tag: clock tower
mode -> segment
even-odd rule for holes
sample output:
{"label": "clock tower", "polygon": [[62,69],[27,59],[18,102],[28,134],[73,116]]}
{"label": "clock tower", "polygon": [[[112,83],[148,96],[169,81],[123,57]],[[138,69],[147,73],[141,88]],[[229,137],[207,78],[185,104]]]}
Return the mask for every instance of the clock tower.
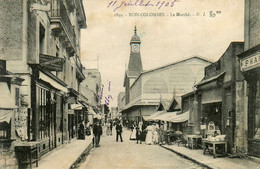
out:
{"label": "clock tower", "polygon": [[127,105],[130,101],[131,100],[130,95],[130,88],[131,86],[139,75],[143,72],[143,68],[141,59],[140,48],[141,41],[139,36],[137,34],[137,29],[135,25],[134,34],[131,39],[130,44],[130,55],[127,69],[125,73],[124,85],[125,89],[125,100]]}
{"label": "clock tower", "polygon": [[137,29],[135,25],[134,34],[131,39],[130,44],[130,56],[128,66],[128,71],[133,71],[137,74],[139,75],[143,70],[140,51],[140,46],[141,42],[140,38],[137,34]]}

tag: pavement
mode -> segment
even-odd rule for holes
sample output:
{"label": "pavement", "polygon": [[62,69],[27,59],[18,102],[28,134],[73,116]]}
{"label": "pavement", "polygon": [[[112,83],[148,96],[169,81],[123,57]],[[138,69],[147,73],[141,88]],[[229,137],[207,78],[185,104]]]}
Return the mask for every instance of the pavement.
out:
{"label": "pavement", "polygon": [[135,140],[129,140],[131,131],[124,129],[122,136],[123,138],[123,142],[120,141],[116,142],[116,138],[114,130],[112,136],[102,135],[100,142],[100,147],[91,149],[89,154],[84,161],[82,159],[82,163],[78,165],[77,169],[202,169],[203,167],[191,161],[177,155],[157,145],[147,145],[143,143],[137,145]]}
{"label": "pavement", "polygon": [[[204,168],[221,169],[231,168],[240,169],[245,169],[249,168],[256,169],[260,169],[260,158],[248,159],[233,158],[223,157],[213,158],[213,156],[209,154],[204,155],[202,149],[192,150],[184,146],[170,145],[161,145],[163,146],[153,145],[137,144],[133,141],[129,141],[130,131],[125,129],[124,128],[123,136],[124,142],[115,142],[115,135],[111,136],[107,136],[103,135],[101,138],[101,147],[92,149],[89,156],[81,162],[79,168],[92,168],[101,164],[101,166],[107,168],[109,164],[113,168],[125,168],[125,162],[129,164],[129,168],[140,168],[137,166],[142,166],[141,168],[154,168],[152,167],[146,167],[154,164],[155,168],[173,168],[189,168],[191,161],[194,169],[200,166]],[[86,150],[92,148],[92,135],[90,136],[86,136],[86,140],[79,140],[75,139],[70,141],[70,143],[65,144],[55,149],[44,156],[39,160],[39,165],[36,169],[69,169],[76,163],[86,154]],[[115,161],[116,158],[119,158],[119,163],[111,163],[111,161]],[[124,161],[130,157],[132,160]],[[162,164],[165,166],[158,166],[158,164]],[[108,159],[105,162],[101,159]],[[103,161],[103,164],[98,162]],[[169,155],[165,152],[171,153]],[[163,150],[162,148],[166,149],[168,150]],[[105,134],[105,129],[103,133]]]}
{"label": "pavement", "polygon": [[229,168],[240,169],[249,169],[247,168],[256,169],[260,169],[260,161],[259,159],[251,160],[253,159],[239,158],[235,158],[221,157],[213,158],[213,156],[209,154],[208,153],[204,155],[202,149],[190,149],[187,147],[175,145],[162,145],[162,147],[171,151],[183,157],[203,166],[207,168],[216,169],[225,169]]}
{"label": "pavement", "polygon": [[55,149],[50,152],[42,157],[41,158],[39,162],[39,166],[36,168],[34,169],[70,169],[70,168],[78,159],[87,148],[91,146],[93,136],[86,136],[86,139],[84,140],[80,140],[74,139],[70,141],[70,142]]}

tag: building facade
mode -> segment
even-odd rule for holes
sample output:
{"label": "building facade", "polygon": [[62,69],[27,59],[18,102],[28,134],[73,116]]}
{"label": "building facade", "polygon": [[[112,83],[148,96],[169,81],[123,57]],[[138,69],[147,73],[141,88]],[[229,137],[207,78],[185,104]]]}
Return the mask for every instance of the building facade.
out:
{"label": "building facade", "polygon": [[[0,31],[1,47],[0,58],[7,61],[7,70],[12,72],[24,79],[21,85],[20,94],[27,103],[27,108],[24,113],[26,114],[26,122],[20,125],[28,128],[27,133],[28,138],[23,140],[23,134],[19,135],[20,139],[16,139],[11,145],[19,147],[21,143],[32,142],[39,145],[39,155],[41,156],[51,150],[59,146],[70,139],[77,136],[77,130],[70,131],[70,125],[77,128],[77,124],[80,120],[74,110],[71,109],[71,104],[78,103],[80,88],[80,84],[85,78],[80,58],[80,30],[86,27],[86,20],[82,0],[72,1],[66,0],[38,1],[20,1],[12,0],[7,2],[0,2],[1,9],[0,16]],[[15,131],[19,131],[17,127]]]}
{"label": "building facade", "polygon": [[244,37],[245,41],[244,52],[238,56],[240,60],[240,68],[245,78],[245,83],[241,87],[245,91],[240,93],[243,96],[241,102],[245,106],[243,107],[244,113],[238,114],[238,118],[240,118],[239,124],[239,129],[240,129],[238,133],[241,138],[247,141],[248,145],[244,147],[248,152],[251,155],[258,157],[260,157],[260,95],[260,35],[260,5],[259,0],[255,0],[251,1],[245,1],[245,16],[244,20],[245,22]]}
{"label": "building facade", "polygon": [[[140,38],[137,34],[136,28],[135,32],[130,42],[130,47],[131,51],[128,65],[128,69],[126,70],[124,83],[125,91],[125,98],[126,104],[122,110],[122,114],[123,118],[127,118],[128,120],[139,121],[141,120],[143,116],[148,116],[155,112],[160,101],[166,100],[170,101],[174,98],[177,98],[174,100],[180,100],[180,96],[185,93],[192,91],[194,84],[202,79],[204,75],[204,67],[209,65],[211,62],[202,58],[197,56],[189,58],[188,59],[176,62],[157,68],[146,71],[143,71],[142,66],[140,51]],[[179,105],[182,103],[178,103]]]}
{"label": "building facade", "polygon": [[215,123],[216,130],[219,130],[221,134],[225,134],[228,145],[228,152],[234,152],[236,147],[235,145],[236,131],[236,113],[242,113],[238,109],[240,105],[239,98],[241,97],[236,93],[242,92],[241,88],[237,86],[242,84],[244,79],[240,70],[239,69],[239,62],[236,56],[243,51],[244,43],[242,42],[232,42],[224,53],[217,62],[205,67],[205,76],[202,81],[195,85],[197,89],[195,97],[189,99],[195,103],[189,108],[193,109],[195,116],[191,116],[195,122],[201,122],[193,125],[199,132],[199,125],[207,125],[211,122]]}
{"label": "building facade", "polygon": [[101,82],[101,75],[98,69],[84,69],[83,72],[86,79],[81,83],[81,93],[87,100],[87,104],[86,106],[88,110],[88,121],[91,123],[89,124],[93,124],[93,119],[98,116],[101,112],[101,91],[102,87]]}

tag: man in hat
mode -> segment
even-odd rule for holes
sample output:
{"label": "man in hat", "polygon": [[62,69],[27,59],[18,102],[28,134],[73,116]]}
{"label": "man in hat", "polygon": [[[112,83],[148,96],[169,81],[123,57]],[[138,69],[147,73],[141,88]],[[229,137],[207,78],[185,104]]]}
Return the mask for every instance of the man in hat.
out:
{"label": "man in hat", "polygon": [[92,142],[93,142],[93,146],[97,147],[101,147],[99,146],[100,138],[100,137],[103,133],[101,123],[101,121],[96,120],[96,124],[95,122],[93,129],[93,134],[94,136]]}
{"label": "man in hat", "polygon": [[116,134],[117,132],[116,137],[116,142],[118,142],[118,137],[120,137],[121,142],[123,142],[122,135],[121,136],[122,132],[122,126],[119,120],[116,126]]}

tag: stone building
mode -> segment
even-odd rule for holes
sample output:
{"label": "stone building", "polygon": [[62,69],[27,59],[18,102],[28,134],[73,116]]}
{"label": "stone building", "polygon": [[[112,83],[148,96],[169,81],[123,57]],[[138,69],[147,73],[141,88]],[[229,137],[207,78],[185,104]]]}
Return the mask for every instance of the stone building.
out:
{"label": "stone building", "polygon": [[101,88],[102,90],[101,81],[101,75],[98,69],[84,69],[84,75],[86,79],[81,83],[81,85],[82,91],[84,87],[86,91],[85,97],[86,96],[88,100],[88,102],[89,104],[97,108],[98,108],[101,103]]}
{"label": "stone building", "polygon": [[[20,139],[25,140],[28,138],[27,131],[27,127],[23,127],[27,120],[27,102],[25,102],[20,94],[21,85],[24,80],[20,77],[6,70],[6,61],[0,59],[0,101],[1,99],[0,106],[0,145],[1,143],[0,151],[1,153],[0,166],[3,166],[5,168],[11,168],[17,165],[18,162],[15,156],[14,147],[13,143],[16,139]],[[18,135],[15,134],[16,130]]]}
{"label": "stone building", "polygon": [[239,100],[242,106],[238,107],[240,112],[237,116],[237,138],[236,142],[237,146],[241,148],[246,152],[248,151],[249,154],[260,158],[260,4],[259,0],[253,0],[251,1],[245,1],[245,7],[244,22],[245,26],[244,31],[244,37],[245,43],[244,48],[244,52],[238,56],[240,60],[240,70],[242,71],[245,78],[245,82],[240,84],[241,92],[237,93],[242,97]]}
{"label": "stone building", "polygon": [[125,105],[125,92],[120,92],[117,97],[117,106],[119,111],[123,110],[123,108]]}
{"label": "stone building", "polygon": [[[136,121],[140,121],[143,116],[148,116],[155,112],[160,101],[171,100],[175,97],[178,101],[180,97],[183,93],[184,94],[193,90],[193,85],[202,79],[204,75],[204,67],[212,63],[207,60],[200,57],[196,56],[183,60],[176,62],[157,68],[146,71],[143,71],[141,59],[140,48],[141,43],[140,38],[137,34],[136,28],[134,34],[130,42],[131,51],[129,60],[128,67],[125,73],[124,85],[125,89],[125,102],[126,104],[121,112],[122,112],[122,117],[131,120]],[[182,103],[178,103],[179,105]]]}
{"label": "stone building", "polygon": [[81,83],[81,94],[87,99],[87,103],[86,107],[88,108],[88,121],[90,121],[91,125],[93,122],[93,118],[97,117],[98,115],[101,111],[101,101],[102,97],[101,92],[102,88],[101,81],[101,75],[98,69],[84,69],[83,72],[86,79]]}
{"label": "stone building", "polygon": [[[23,128],[27,127],[27,139],[23,140],[23,133],[12,143],[11,147],[19,147],[23,143],[37,144],[40,156],[54,149],[69,140],[77,136],[77,123],[81,120],[71,107],[72,104],[77,104],[80,97],[80,84],[85,78],[80,58],[80,30],[86,27],[86,19],[82,1],[78,0],[73,1],[67,0],[54,0],[50,1],[46,0],[26,1],[9,0],[11,1],[0,1],[0,41],[1,45],[0,54],[0,58],[7,61],[6,68],[10,71],[24,79],[20,88],[20,94],[28,104],[25,113],[27,118],[25,123],[21,124]],[[17,133],[20,128],[15,128]]]}
{"label": "stone building", "polygon": [[[200,125],[208,125],[212,121],[221,134],[225,134],[228,145],[228,151],[231,152],[233,148],[235,148],[234,142],[236,137],[235,133],[236,129],[236,114],[241,112],[236,109],[240,106],[239,97],[240,97],[237,93],[241,92],[241,88],[237,87],[242,83],[244,79],[240,70],[239,69],[239,62],[236,56],[243,51],[244,43],[242,42],[232,42],[224,53],[217,62],[213,63],[205,68],[205,76],[202,81],[201,81],[195,85],[197,89],[194,97],[190,97],[190,107],[192,115],[190,120],[193,124],[194,130],[196,131],[200,131]],[[188,100],[184,100],[183,106],[184,105],[183,109],[186,109],[188,104],[184,103]]]}

